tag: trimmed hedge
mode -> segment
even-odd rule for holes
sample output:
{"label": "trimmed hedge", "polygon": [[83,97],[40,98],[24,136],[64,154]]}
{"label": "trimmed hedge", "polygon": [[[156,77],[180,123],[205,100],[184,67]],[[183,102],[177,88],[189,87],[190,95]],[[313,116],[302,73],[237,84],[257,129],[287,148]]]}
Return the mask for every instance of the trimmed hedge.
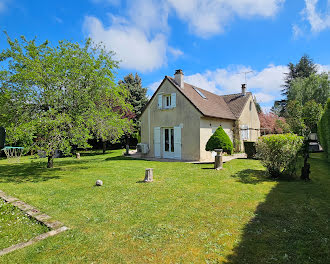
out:
{"label": "trimmed hedge", "polygon": [[251,141],[244,141],[244,149],[248,159],[252,159],[255,158],[256,153],[256,149],[255,142]]}
{"label": "trimmed hedge", "polygon": [[223,149],[223,151],[229,153],[227,154],[232,154],[233,148],[233,144],[226,132],[225,132],[221,126],[219,126],[212,136],[211,136],[206,145],[205,150],[208,151],[212,151],[215,149]]}
{"label": "trimmed hedge", "polygon": [[325,106],[324,111],[318,124],[318,138],[323,149],[327,156],[329,163],[330,161],[330,99],[329,97]]}
{"label": "trimmed hedge", "polygon": [[274,135],[269,135],[263,136],[259,138],[256,144],[257,155],[256,156],[260,159],[262,164],[266,167],[269,174],[274,178],[286,176],[291,176],[295,175],[298,154],[303,144],[303,137],[292,134],[276,134]]}

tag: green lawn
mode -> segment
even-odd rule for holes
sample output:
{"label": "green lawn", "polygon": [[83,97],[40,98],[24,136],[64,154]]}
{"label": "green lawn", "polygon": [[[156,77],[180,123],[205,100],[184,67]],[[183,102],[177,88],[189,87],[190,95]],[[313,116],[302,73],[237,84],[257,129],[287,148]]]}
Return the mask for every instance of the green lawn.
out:
{"label": "green lawn", "polygon": [[[133,160],[119,156],[123,151],[115,151],[106,155],[86,154],[79,160],[71,158],[55,159],[55,169],[45,169],[45,160],[23,158],[22,164],[8,164],[6,160],[0,160],[0,189],[32,205],[68,226],[70,230],[18,251],[11,253],[0,258],[0,263],[224,263],[330,263],[330,187],[329,166],[319,154],[313,154],[311,160],[312,182],[292,181],[275,181],[267,179],[262,166],[255,160],[234,160],[225,164],[223,171],[213,171],[211,165],[198,165],[173,162],[169,163]],[[144,178],[145,168],[154,168],[154,182],[146,184],[138,182]],[[102,179],[105,185],[99,188],[93,186],[97,179]]]}
{"label": "green lawn", "polygon": [[38,235],[49,231],[49,229],[35,220],[30,218],[20,210],[12,205],[0,199],[0,250],[22,242],[25,242],[34,237]]}

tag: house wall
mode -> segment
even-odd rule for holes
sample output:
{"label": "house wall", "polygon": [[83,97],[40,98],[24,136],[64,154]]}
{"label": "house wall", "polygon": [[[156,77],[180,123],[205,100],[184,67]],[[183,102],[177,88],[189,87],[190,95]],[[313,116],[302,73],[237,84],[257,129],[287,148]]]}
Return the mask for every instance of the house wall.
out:
{"label": "house wall", "polygon": [[200,160],[203,161],[209,161],[214,160],[214,157],[212,157],[212,152],[204,150],[207,142],[212,135],[215,129],[221,126],[228,135],[233,142],[233,134],[232,129],[235,121],[223,119],[209,118],[202,117],[201,119],[200,117]]}
{"label": "house wall", "polygon": [[[145,156],[150,157],[154,157],[154,127],[169,127],[182,126],[181,135],[181,141],[182,145],[181,152],[181,160],[199,160],[200,156],[200,147],[199,143],[200,131],[200,120],[201,114],[186,98],[182,93],[167,80],[165,80],[161,87],[158,89],[157,93],[147,107],[140,118],[141,122],[141,142],[149,145],[149,153]],[[158,96],[160,93],[169,94],[176,92],[176,107],[171,109],[158,109]],[[163,145],[163,137],[161,134],[161,150]]]}
{"label": "house wall", "polygon": [[[257,140],[260,135],[260,122],[255,104],[251,95],[249,95],[249,98],[243,110],[239,119],[239,124],[242,125],[248,125],[249,128],[257,129],[259,130],[250,130],[249,135],[249,140],[247,141],[257,141]],[[250,109],[250,101],[252,103],[251,112]]]}

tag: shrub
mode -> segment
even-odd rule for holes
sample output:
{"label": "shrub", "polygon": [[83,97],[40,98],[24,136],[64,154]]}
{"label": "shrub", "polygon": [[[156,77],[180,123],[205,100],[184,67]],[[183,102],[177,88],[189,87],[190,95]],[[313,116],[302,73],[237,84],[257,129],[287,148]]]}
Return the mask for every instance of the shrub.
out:
{"label": "shrub", "polygon": [[210,138],[207,143],[205,149],[207,151],[212,151],[215,149],[223,149],[223,151],[229,153],[227,154],[232,154],[233,148],[233,144],[229,137],[226,133],[220,125],[214,133]]}
{"label": "shrub", "polygon": [[256,145],[257,156],[261,161],[262,164],[266,167],[268,172],[271,176],[275,178],[285,176],[294,176],[296,169],[297,157],[300,150],[303,144],[303,137],[292,134],[279,134],[277,135],[268,135],[260,137]]}
{"label": "shrub", "polygon": [[247,153],[247,158],[250,159],[254,158],[256,154],[256,149],[255,142],[249,141],[244,141],[244,148],[246,155]]}
{"label": "shrub", "polygon": [[325,107],[324,111],[318,124],[318,138],[322,147],[328,158],[329,163],[330,161],[330,98],[329,98]]}

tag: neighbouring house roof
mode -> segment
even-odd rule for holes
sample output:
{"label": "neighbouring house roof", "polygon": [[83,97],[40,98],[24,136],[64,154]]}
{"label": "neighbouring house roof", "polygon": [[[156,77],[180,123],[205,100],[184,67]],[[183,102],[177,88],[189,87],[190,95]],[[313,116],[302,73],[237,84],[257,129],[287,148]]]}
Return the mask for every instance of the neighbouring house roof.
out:
{"label": "neighbouring house roof", "polygon": [[161,86],[166,79],[170,81],[192,104],[203,116],[208,117],[225,119],[236,120],[239,118],[248,99],[251,94],[250,92],[247,92],[245,96],[242,94],[233,94],[220,96],[195,86],[184,82],[184,89],[181,89],[180,87],[173,78],[169,76],[165,76],[164,80],[162,82],[159,86],[157,90],[149,101],[145,107],[142,112],[146,109]]}
{"label": "neighbouring house roof", "polygon": [[[182,92],[189,100],[204,116],[211,117],[227,119],[237,120],[240,116],[247,101],[251,93],[246,93],[246,95],[241,94],[233,94],[220,96],[200,88],[184,82],[184,89],[181,89],[172,77],[166,76],[166,78]],[[199,94],[205,95],[206,99],[202,98],[204,97]]]}

